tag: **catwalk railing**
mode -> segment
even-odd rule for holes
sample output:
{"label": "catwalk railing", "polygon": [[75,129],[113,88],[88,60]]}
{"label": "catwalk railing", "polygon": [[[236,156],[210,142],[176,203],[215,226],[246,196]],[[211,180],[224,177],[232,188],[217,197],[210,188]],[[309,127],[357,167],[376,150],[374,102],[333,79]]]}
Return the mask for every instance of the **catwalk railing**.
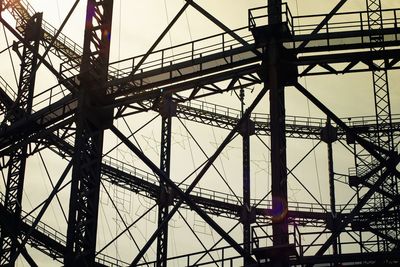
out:
{"label": "catwalk railing", "polygon": [[[186,64],[185,68],[180,69],[180,75],[207,69],[217,65],[230,63],[248,58],[254,61],[260,60],[255,52],[254,39],[248,31],[248,27],[242,27],[232,32],[241,37],[247,44],[233,38],[228,31],[190,42],[151,52],[146,61],[140,66],[135,65],[146,55],[141,55],[111,63],[110,66],[109,77],[113,84],[117,80],[129,77],[135,80],[135,75],[143,74],[147,72],[155,74],[148,80],[156,81],[163,78],[161,73],[172,78],[179,75],[173,71],[165,72],[169,68],[185,63],[192,62],[192,64]],[[284,47],[291,49],[298,49],[303,40],[310,40],[305,48],[308,50],[319,47],[329,50],[336,46],[347,45],[357,45],[361,48],[370,47],[371,43],[369,39],[371,32],[367,27],[368,20],[365,12],[348,12],[336,14],[318,34],[309,35],[318,24],[319,20],[324,18],[326,14],[303,16],[290,16],[290,10],[286,9],[287,16],[285,20],[289,25],[292,36],[284,41]],[[384,41],[386,45],[400,42],[398,30],[400,26],[400,9],[381,10],[385,17],[383,31]],[[66,77],[76,76],[79,71],[78,65],[65,64],[61,65],[60,72]],[[267,22],[257,21],[268,17],[250,15],[250,29],[260,24],[265,26]],[[203,59],[213,55],[224,55],[228,55],[232,59],[224,62],[223,58],[202,62]],[[250,10],[250,14],[259,10],[266,12],[266,7]],[[146,84],[142,79],[140,86]]]}
{"label": "catwalk railing", "polygon": [[7,82],[0,76],[0,88],[5,94],[11,98],[11,100],[15,101],[17,97],[17,94]]}
{"label": "catwalk railing", "polygon": [[[159,183],[159,180],[157,176],[153,174],[140,169],[120,160],[108,156],[103,158],[103,164],[114,168],[132,176],[138,179],[138,183],[144,181],[158,187]],[[243,201],[242,197],[238,196],[237,197],[233,194],[197,187],[195,187],[191,193],[191,197],[199,197],[222,203],[226,203],[234,205],[238,207],[242,205]],[[290,211],[324,213],[330,210],[330,204],[325,204],[298,202],[289,202],[288,207]],[[272,205],[272,201],[268,199],[252,199],[251,202],[252,206],[256,206],[260,209],[271,209]],[[353,205],[338,204],[336,208],[344,213],[349,212],[353,209]],[[181,190],[185,191],[190,186],[186,184],[179,184]],[[117,182],[112,177],[108,177],[107,180],[112,183]]]}
{"label": "catwalk railing", "polygon": [[[367,11],[356,11],[354,12],[341,12],[335,13],[329,21],[323,26],[319,32],[328,35],[340,32],[348,32],[353,31],[362,32],[365,37],[369,36],[369,20]],[[293,16],[286,2],[282,6],[282,22],[286,24],[292,36],[305,35],[311,35],[318,25],[326,16],[326,14],[317,14],[309,15]],[[268,7],[265,6],[249,9],[248,14],[248,25],[249,29],[269,25]],[[381,9],[382,19],[382,30],[394,28],[397,33],[400,26],[400,9]],[[366,41],[370,42],[369,38],[367,39],[361,39],[362,42]],[[395,39],[396,41],[400,37],[396,33]],[[295,44],[293,47],[297,47]]]}
{"label": "catwalk railing", "polygon": [[[313,255],[318,248],[324,243],[327,235],[332,233],[326,230],[323,235],[317,231],[302,232],[303,227],[294,225],[290,225],[289,236],[289,243],[292,248],[294,253],[290,258],[290,266],[301,266],[310,263],[310,259],[317,260],[318,263],[331,263],[335,261],[339,263],[346,263],[352,265],[357,265],[368,263],[373,263],[380,260],[398,260],[400,256],[399,252],[390,253],[380,252],[358,253],[344,253],[337,255],[329,253],[317,258]],[[207,266],[211,265],[226,266],[231,267],[243,265],[243,257],[237,254],[231,246],[222,246],[183,255],[168,258],[168,263],[172,265],[176,264],[180,266]],[[269,226],[255,226],[261,230],[259,233],[253,233],[251,242],[252,248],[251,253],[256,253],[256,249],[270,248],[273,246],[272,237],[267,228]],[[357,240],[343,238],[347,240],[340,240],[338,245],[345,250],[359,244]],[[364,240],[363,246],[370,248],[377,246],[378,240]],[[155,261],[149,262],[137,264],[137,266],[157,266]],[[351,230],[346,229],[343,233],[351,232]],[[306,242],[312,240],[314,242]]]}
{"label": "catwalk railing", "polygon": [[[66,244],[66,237],[64,234],[45,223],[40,220],[34,230],[39,232],[47,237],[54,242],[58,244],[60,248],[65,248]],[[96,262],[102,265],[115,267],[120,266],[125,266],[129,265],[129,264],[116,258],[111,257],[107,255],[99,253],[96,258]],[[31,227],[36,219],[32,214],[22,211],[21,215],[23,227],[22,225],[21,229],[24,235],[28,234]],[[35,235],[31,235],[27,242],[32,245],[32,246],[42,251],[43,253],[48,254],[48,248],[45,248],[37,243],[43,244],[43,240],[37,240]],[[62,262],[64,257],[62,253],[59,248],[52,251],[52,255],[57,261]],[[1,204],[4,204],[4,196],[0,191],[0,200]]]}
{"label": "catwalk railing", "polygon": [[[21,0],[17,1],[9,0],[4,0],[6,6],[7,4],[10,11],[17,23],[17,28],[20,32],[24,32],[24,26],[30,18],[36,13],[35,9],[31,6],[27,0]],[[80,56],[83,52],[83,49],[71,39],[64,34],[60,32],[54,45],[58,52],[63,52],[57,56],[60,56],[61,54],[65,57],[61,58],[67,62],[75,61],[76,64],[80,60]],[[42,23],[42,27],[44,31],[44,37],[46,41],[50,42],[59,30],[44,20]]]}

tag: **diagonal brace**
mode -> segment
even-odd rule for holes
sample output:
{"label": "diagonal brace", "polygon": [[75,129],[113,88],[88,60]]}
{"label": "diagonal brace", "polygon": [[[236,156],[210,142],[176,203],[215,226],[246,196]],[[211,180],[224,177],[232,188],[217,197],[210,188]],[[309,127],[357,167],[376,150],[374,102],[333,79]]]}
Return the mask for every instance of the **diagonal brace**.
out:
{"label": "diagonal brace", "polygon": [[[250,255],[246,254],[242,247],[231,237],[206,213],[200,208],[197,205],[189,196],[190,192],[194,187],[194,186],[189,187],[187,191],[183,192],[170,178],[166,176],[164,172],[159,169],[151,160],[144,155],[144,153],[131,142],[114,126],[112,126],[111,131],[133,152],[157,175],[159,176],[161,181],[167,184],[179,195],[180,199],[174,207],[160,224],[158,229],[156,231],[151,237],[132,263],[131,266],[136,266],[139,261],[144,254],[151,245],[154,240],[159,234],[164,227],[173,216],[179,208],[184,201],[217,232],[240,254],[248,258],[254,262]],[[202,172],[204,176],[205,172]]]}
{"label": "diagonal brace", "polygon": [[34,221],[29,231],[25,234],[24,238],[19,246],[13,259],[11,259],[11,262],[15,262],[19,254],[25,246],[33,231],[36,227],[49,206],[51,202],[58,192],[62,184],[70,170],[72,166],[72,160],[67,166],[48,198],[46,200],[42,208],[37,216]]}
{"label": "diagonal brace", "polygon": [[[150,247],[152,243],[158,235],[164,225],[167,224],[183,202],[183,200],[187,201],[188,205],[191,205],[192,201],[189,197],[190,193],[208,170],[223,150],[229,143],[244,121],[249,118],[251,113],[264,96],[268,90],[268,87],[264,87],[253,102],[249,107],[233,129],[228,135],[214,154],[210,158],[193,182],[189,187],[186,192],[182,192],[180,188],[173,182],[150,160],[137,148],[117,129],[114,127],[110,128],[126,145],[158,175],[162,181],[169,184],[181,197],[181,198],[155,232],[133,261],[131,265],[132,266],[136,265]],[[192,208],[200,212],[199,215],[204,215],[203,219],[210,223],[210,225],[236,249],[239,253],[252,261],[255,260],[245,253],[242,247],[241,247],[228,235],[205,213],[195,205]]]}
{"label": "diagonal brace", "polygon": [[[246,41],[229,28],[216,18],[192,0],[184,0],[189,3],[190,3],[190,5],[202,14],[216,25],[242,44],[242,45],[247,46],[249,45]],[[258,56],[262,57],[262,55],[258,50],[254,49],[252,51]]]}
{"label": "diagonal brace", "polygon": [[[310,35],[311,36],[317,34],[328,22],[336,13],[347,1],[348,0],[340,0],[340,1],[331,11],[320,23],[312,32]],[[311,40],[307,40],[303,41],[298,48],[298,50],[301,50],[305,48],[310,41]]]}
{"label": "diagonal brace", "polygon": [[317,256],[322,255],[330,246],[334,240],[338,237],[340,233],[348,224],[367,202],[373,194],[390,174],[397,173],[396,166],[400,163],[400,158],[398,154],[386,152],[389,156],[388,160],[385,159],[376,151],[380,149],[375,145],[367,141],[359,136],[349,127],[342,121],[338,117],[316,98],[305,88],[300,84],[296,82],[295,86],[300,92],[310,100],[322,111],[340,127],[345,130],[345,132],[353,136],[358,143],[366,149],[369,153],[380,161],[380,167],[372,170],[365,177],[370,177],[382,168],[386,167],[386,169],[375,183],[363,197],[359,201],[352,211],[346,216],[338,226],[337,231],[331,235],[316,253]]}
{"label": "diagonal brace", "polygon": [[137,65],[136,65],[131,74],[132,75],[134,75],[136,72],[142,65],[145,61],[150,55],[165,36],[170,30],[176,22],[181,16],[185,11],[191,2],[193,2],[193,0],[187,0],[185,4],[166,28],[162,33],[157,39],[147,52],[141,59]]}

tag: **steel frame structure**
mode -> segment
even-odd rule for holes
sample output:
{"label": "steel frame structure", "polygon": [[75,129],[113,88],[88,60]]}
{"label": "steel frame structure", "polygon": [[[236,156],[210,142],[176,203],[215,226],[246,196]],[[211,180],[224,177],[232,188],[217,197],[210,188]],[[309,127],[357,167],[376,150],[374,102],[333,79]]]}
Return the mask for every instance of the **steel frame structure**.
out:
{"label": "steel frame structure", "polygon": [[[113,0],[87,0],[84,44],[82,49],[45,22],[26,1],[2,0],[0,12],[0,21],[23,47],[20,81],[16,94],[4,80],[0,80],[0,98],[3,121],[0,131],[0,167],[8,171],[6,187],[0,203],[0,266],[13,266],[20,253],[32,267],[38,265],[25,248],[27,243],[67,266],[167,266],[169,262],[184,260],[186,265],[303,266],[318,264],[329,266],[379,264],[395,267],[400,262],[398,171],[400,157],[396,149],[400,131],[400,118],[391,112],[387,71],[400,69],[400,9],[382,10],[380,0],[366,0],[367,11],[338,13],[347,0],[340,0],[330,13],[315,17],[321,19],[317,25],[301,25],[306,16],[292,16],[288,5],[279,0],[268,0],[268,6],[248,10],[249,25],[234,32],[192,0],[188,0],[146,54],[113,63],[109,63],[113,7]],[[157,227],[130,262],[122,262],[104,254],[96,248],[100,192],[103,180],[154,200],[158,208]],[[328,149],[330,203],[317,209],[310,203],[291,203],[288,199],[288,176],[294,175],[287,163],[286,138],[310,139],[326,142]],[[376,115],[369,118],[354,118],[346,123],[299,82],[299,77],[347,73],[372,72]],[[226,138],[198,169],[191,183],[187,185],[175,182],[171,177],[172,145],[172,121],[174,117],[228,130]],[[33,217],[22,210],[22,198],[26,158],[48,148],[70,161],[48,198],[38,207],[40,215]],[[191,209],[215,231],[228,246],[203,247],[204,251],[176,257],[168,257],[169,221],[182,209]],[[242,135],[242,198],[199,188],[198,184],[214,165],[216,160],[237,134]],[[166,56],[172,48],[154,50],[188,7],[192,7],[222,29],[223,33],[178,46],[189,50],[176,58]],[[129,136],[113,124],[114,120],[136,115],[147,111],[155,111],[161,115],[160,164],[154,163]],[[257,201],[251,199],[250,136],[270,136],[271,174],[271,198]],[[332,145],[336,140],[353,146],[355,170],[346,176],[346,183],[355,188],[357,200],[341,208],[335,201],[335,177]],[[60,233],[40,221],[49,204],[66,185],[62,185],[72,168],[67,234]],[[305,118],[287,116],[285,110],[285,90],[292,86],[326,115],[327,119]],[[33,112],[35,74],[41,63],[57,78],[65,95],[56,98],[52,88],[43,92],[48,105]],[[116,136],[150,171],[146,172],[112,158],[103,152],[104,134],[106,130]],[[241,111],[200,101],[203,97],[240,90]],[[216,221],[215,216],[236,220],[244,227],[239,240]],[[245,111],[243,104],[246,88],[259,84],[263,86]],[[205,40],[210,42],[219,39],[216,48],[203,54],[195,49],[197,44]],[[269,115],[259,115],[253,110],[269,94]],[[346,241],[340,239],[344,233],[352,236],[359,252],[345,251]],[[46,58],[48,52],[63,60],[58,72]],[[144,256],[156,242],[156,259],[148,261]],[[10,11],[17,22],[15,29],[1,14]],[[331,22],[335,17],[355,16],[358,20],[347,22]],[[159,60],[146,65],[149,56],[158,56]],[[123,221],[125,230],[134,239],[127,224]],[[115,67],[126,63],[129,69]],[[329,235],[323,241],[318,238],[324,234]],[[40,44],[47,51],[41,55]],[[242,35],[250,29],[251,35]],[[212,256],[221,253],[223,258]],[[137,223],[146,213],[137,218]]]}

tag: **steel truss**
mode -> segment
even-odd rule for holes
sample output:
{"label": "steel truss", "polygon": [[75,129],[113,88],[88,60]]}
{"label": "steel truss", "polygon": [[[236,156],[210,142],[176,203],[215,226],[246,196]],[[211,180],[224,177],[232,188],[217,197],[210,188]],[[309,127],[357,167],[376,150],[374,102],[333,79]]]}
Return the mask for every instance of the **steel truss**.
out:
{"label": "steel truss", "polygon": [[[187,265],[226,264],[252,266],[327,265],[398,264],[400,260],[398,229],[399,223],[398,168],[400,157],[396,151],[395,140],[399,137],[400,117],[391,113],[387,71],[398,69],[400,60],[400,9],[382,10],[380,0],[367,0],[367,11],[338,13],[347,0],[340,0],[329,14],[315,15],[322,22],[314,25],[303,23],[308,16],[292,16],[288,5],[278,1],[268,0],[268,6],[249,10],[249,25],[234,32],[192,0],[188,0],[146,54],[109,64],[113,1],[89,0],[87,4],[84,44],[81,48],[35,14],[27,1],[2,0],[0,12],[10,11],[18,23],[15,29],[1,16],[1,22],[23,46],[18,92],[14,93],[6,81],[0,80],[0,98],[3,121],[0,131],[0,166],[8,170],[6,189],[0,204],[0,265],[13,265],[20,253],[32,266],[38,266],[24,247],[27,243],[68,266],[167,266],[170,262],[184,259]],[[153,200],[158,208],[157,228],[140,248],[135,241],[139,252],[126,263],[103,254],[96,246],[101,181],[105,181]],[[355,118],[348,121],[339,118],[298,81],[299,77],[372,71],[376,116]],[[288,177],[293,176],[300,182],[288,166],[286,138],[321,140],[328,145],[330,204],[310,203],[289,203],[288,198]],[[229,134],[198,170],[191,184],[178,184],[171,176],[172,120],[181,119],[227,130]],[[49,148],[70,162],[51,194],[41,205],[40,215],[35,218],[23,212],[21,203],[27,157]],[[222,238],[210,249],[200,242],[205,251],[171,258],[168,252],[169,221],[182,209],[192,210]],[[238,133],[242,138],[243,196],[200,188],[198,184],[214,165],[217,159]],[[160,164],[156,164],[122,131],[112,124],[114,120],[127,118],[148,111],[156,111],[161,117]],[[157,46],[188,7],[194,8],[221,29],[223,33],[171,48],[155,50]],[[251,199],[250,140],[259,138],[271,154],[271,197],[258,200]],[[354,154],[356,171],[345,177],[344,182],[355,188],[357,200],[343,207],[336,204],[334,183],[343,182],[334,171],[333,142],[340,141]],[[61,186],[72,165],[72,173],[67,234],[59,233],[39,220],[52,200],[67,185]],[[326,115],[324,119],[287,116],[285,112],[285,91],[288,86],[294,87]],[[143,170],[103,154],[104,130],[110,130],[152,173]],[[60,81],[63,91],[54,94],[52,87],[39,95],[49,104],[33,112],[35,73],[41,63]],[[200,100],[206,96],[240,91],[241,111]],[[241,238],[237,238],[221,226],[213,216],[237,220],[243,227]],[[244,110],[244,96],[250,87],[259,84],[263,86],[249,106]],[[270,105],[269,115],[254,113],[255,109],[268,92]],[[58,72],[45,57],[49,52],[64,62]],[[149,261],[144,257],[156,239],[156,258]],[[177,47],[188,52],[175,57],[166,56]],[[198,45],[205,40],[213,44],[208,52]],[[360,248],[360,253],[345,251],[347,244]],[[259,136],[270,136],[270,148]],[[39,52],[40,43],[47,49],[44,55]],[[335,18],[350,18],[345,22],[336,23]],[[342,237],[349,235],[354,240],[347,243]],[[221,239],[230,246],[217,246]],[[298,163],[310,155],[320,141]],[[160,59],[147,63],[149,56]],[[133,237],[124,221],[125,230]],[[137,218],[137,223],[146,213]],[[54,97],[62,93],[66,96]]]}
{"label": "steel truss", "polygon": [[[17,97],[11,106],[7,110],[3,123],[5,124],[14,122],[23,119],[32,112],[32,108],[36,73],[38,61],[38,57],[39,43],[42,37],[41,22],[42,24],[42,14],[39,13],[31,17],[25,26],[24,39],[27,44],[23,48],[23,52],[21,56],[21,66]],[[21,217],[23,188],[25,176],[26,162],[28,147],[27,143],[9,154],[7,181],[5,195],[4,206],[17,217]],[[8,264],[13,265],[16,258],[16,254],[17,246],[7,232],[2,230],[0,238],[0,265],[6,265]]]}

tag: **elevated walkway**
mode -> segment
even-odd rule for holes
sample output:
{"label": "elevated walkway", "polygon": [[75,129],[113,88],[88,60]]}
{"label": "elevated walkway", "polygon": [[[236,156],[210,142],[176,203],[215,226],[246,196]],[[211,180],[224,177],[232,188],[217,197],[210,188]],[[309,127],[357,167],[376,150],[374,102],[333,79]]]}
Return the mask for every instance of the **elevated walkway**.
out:
{"label": "elevated walkway", "polygon": [[[245,41],[239,41],[231,37],[230,33],[224,33],[215,35],[151,53],[147,61],[137,69],[137,63],[142,59],[143,55],[116,62],[110,64],[108,92],[110,96],[110,104],[119,107],[129,105],[133,103],[141,103],[144,110],[151,108],[151,100],[160,96],[162,90],[169,90],[174,93],[194,89],[189,98],[195,98],[199,88],[207,84],[211,84],[225,80],[234,80],[247,75],[252,75],[252,84],[261,82],[255,75],[259,68],[260,59],[258,55],[263,51],[264,46],[256,43],[246,27],[234,31]],[[285,42],[289,49],[293,49],[298,53],[307,54],[298,58],[298,65],[307,65],[305,76],[322,65],[324,71],[336,73],[331,67],[326,66],[327,61],[334,63],[349,63],[346,69],[351,70],[361,59],[364,65],[353,71],[369,71],[373,67],[365,57],[365,50],[388,63],[386,68],[395,68],[400,59],[400,50],[393,49],[400,45],[398,30],[399,22],[399,9],[383,10],[384,18],[384,29],[382,33],[383,42],[378,43],[388,48],[385,54],[368,51],[372,44],[368,38],[375,33],[367,31],[365,12],[349,12],[336,14],[325,27],[318,34],[310,34],[325,14],[308,16],[292,16],[287,8],[282,15],[291,34]],[[16,133],[20,133],[21,129],[36,128],[29,124],[35,122],[43,128],[71,115],[76,107],[75,98],[69,94],[64,99],[53,95],[60,96],[60,92],[53,94],[53,90],[47,90],[48,98],[42,93],[43,102],[48,103],[48,107],[39,109],[29,119],[15,124],[11,129],[6,129],[1,136],[10,136]],[[79,82],[76,78],[79,70],[79,61],[71,60],[72,54],[76,59],[81,56],[82,49],[66,37],[61,35],[58,40],[60,44],[53,48],[70,60],[61,66],[61,72],[65,78],[63,83],[72,86],[72,81]],[[22,24],[35,12],[26,0],[18,1],[12,1],[5,1],[18,23]],[[262,21],[266,19],[265,14],[254,16],[255,11],[266,12],[264,7],[250,11],[249,28],[253,30],[259,27],[265,27]],[[329,55],[332,51],[339,48],[344,51],[348,48],[350,53]],[[56,31],[54,27],[44,26],[49,36],[53,36]],[[311,136],[316,134],[315,129],[307,126],[304,130]],[[210,95],[228,91],[228,90],[210,90]],[[288,133],[296,134],[297,129],[288,129]],[[307,43],[303,50],[299,43]],[[16,140],[9,140],[5,142],[9,144]],[[321,52],[329,52],[326,56]],[[0,140],[1,147],[5,144]],[[312,55],[318,52],[318,56]]]}
{"label": "elevated walkway", "polygon": [[0,100],[1,98],[0,105],[0,115],[5,115],[6,111],[10,109],[12,106],[17,97],[17,95],[10,85],[0,76]]}
{"label": "elevated walkway", "polygon": [[[51,104],[52,98],[49,96],[55,97],[50,90],[36,96],[41,100],[36,103],[49,103],[49,106],[38,111],[29,116],[25,119],[15,122],[9,127],[0,130],[0,147],[3,151],[9,146],[15,145],[20,140],[35,140],[35,136],[39,136],[51,131],[57,125],[61,125],[75,113],[77,106],[76,98],[70,94]],[[240,111],[232,108],[196,100],[178,104],[177,109],[177,116],[183,119],[225,129],[232,129],[240,118]],[[320,139],[320,135],[321,129],[325,126],[326,120],[321,118],[317,118],[296,116],[286,116],[286,137],[293,138]],[[347,125],[366,136],[370,133],[374,133],[378,130],[375,120],[373,116],[363,116],[365,117],[343,118]],[[255,113],[251,117],[255,123],[257,135],[270,135],[269,114]],[[392,118],[392,127],[379,127],[379,130],[386,131],[392,130],[395,137],[400,134],[400,115],[396,114]],[[0,86],[0,102],[4,105],[10,105],[12,99]],[[339,127],[338,132],[338,136],[341,140],[346,138],[345,133]],[[150,103],[148,109],[152,109]]]}
{"label": "elevated walkway", "polygon": [[[30,237],[28,240],[28,244],[61,263],[63,262],[63,258],[65,254],[66,244],[66,236],[43,222],[39,222],[35,229],[31,233]],[[13,230],[11,226],[19,225],[18,231],[25,235],[30,231],[35,220],[35,216],[29,215],[23,210],[21,216],[22,220],[15,218],[12,214],[8,212],[4,206],[4,195],[0,193],[0,223],[4,229]],[[128,264],[115,258],[100,253],[96,258],[96,266],[100,267],[111,266],[127,266]]]}

